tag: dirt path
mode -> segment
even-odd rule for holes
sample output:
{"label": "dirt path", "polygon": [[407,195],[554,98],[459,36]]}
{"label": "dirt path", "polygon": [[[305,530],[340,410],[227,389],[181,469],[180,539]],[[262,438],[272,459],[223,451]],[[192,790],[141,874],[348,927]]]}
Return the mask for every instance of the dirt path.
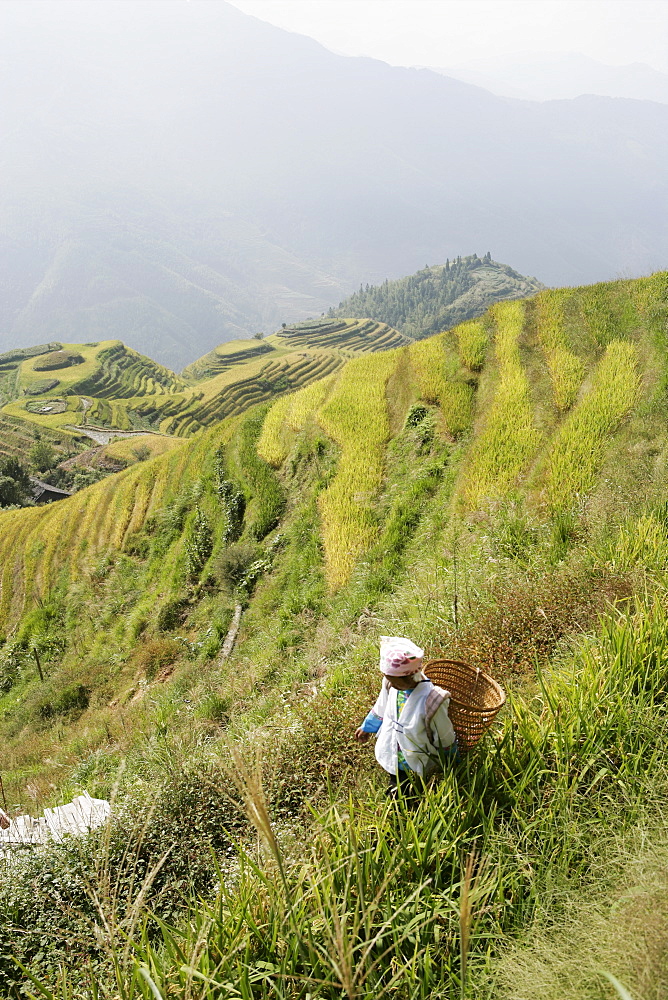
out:
{"label": "dirt path", "polygon": [[123,431],[114,429],[108,429],[86,426],[66,425],[66,429],[75,431],[88,437],[100,445],[106,445],[113,439],[133,437],[149,434],[155,434],[156,432],[148,430]]}
{"label": "dirt path", "polygon": [[219,666],[227,660],[234,646],[240,625],[243,610],[243,606],[238,602],[235,607],[234,615],[219,656],[217,665]]}

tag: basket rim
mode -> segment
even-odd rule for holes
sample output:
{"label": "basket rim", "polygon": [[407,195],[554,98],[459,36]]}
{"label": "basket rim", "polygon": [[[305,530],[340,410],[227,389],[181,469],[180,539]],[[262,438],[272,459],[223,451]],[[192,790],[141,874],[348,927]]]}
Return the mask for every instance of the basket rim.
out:
{"label": "basket rim", "polygon": [[482,715],[498,712],[506,702],[506,695],[504,690],[496,680],[480,668],[474,667],[470,664],[464,661],[447,658],[434,658],[425,663],[423,669],[425,673],[430,666],[440,664],[451,664],[464,667],[469,671],[477,676],[482,676],[486,681],[490,683],[499,699],[498,704],[492,707],[482,708],[460,700],[451,695],[451,703],[464,707],[470,712]]}

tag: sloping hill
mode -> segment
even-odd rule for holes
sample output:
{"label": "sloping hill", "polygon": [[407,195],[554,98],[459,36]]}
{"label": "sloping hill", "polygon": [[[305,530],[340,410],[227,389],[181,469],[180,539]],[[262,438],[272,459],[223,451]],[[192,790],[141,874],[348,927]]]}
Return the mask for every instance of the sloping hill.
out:
{"label": "sloping hill", "polygon": [[545,287],[534,278],[523,276],[510,267],[492,260],[489,253],[482,258],[475,255],[460,257],[444,265],[425,268],[414,275],[377,286],[366,286],[342,302],[337,309],[330,309],[328,316],[371,316],[394,327],[415,340],[437,333],[480,315],[496,301],[528,297]]}
{"label": "sloping hill", "polygon": [[339,315],[344,318],[336,320],[329,319],[311,320],[284,327],[274,336],[289,346],[310,346],[338,350],[369,352],[385,350],[405,345],[411,339],[403,336],[385,322],[367,318],[367,314],[359,314],[359,320],[346,318],[342,310]]}
{"label": "sloping hill", "polygon": [[75,447],[87,429],[117,429],[122,432],[148,430],[184,437],[255,405],[308,384],[335,371],[353,353],[385,350],[407,343],[408,339],[386,325],[372,320],[313,320],[282,330],[265,340],[238,341],[221,345],[189,368],[182,378],[117,341],[88,344],[47,345],[55,350],[37,348],[28,353],[14,352],[8,360],[6,390],[11,400],[2,411],[9,420],[27,422],[26,436],[38,429],[53,432]]}
{"label": "sloping hill", "polygon": [[[611,851],[663,827],[654,810],[668,781],[664,760],[668,450],[664,394],[668,376],[668,272],[640,280],[541,292],[529,301],[506,302],[448,332],[388,351],[357,354],[324,379],[219,423],[173,448],[49,508],[0,512],[0,738],[5,749],[3,779],[9,802],[48,801],[70,781],[109,795],[122,764],[121,792],[142,833],[119,827],[104,848],[121,870],[130,843],[149,872],[160,861],[157,880],[145,888],[153,909],[168,920],[158,946],[148,934],[133,941],[133,957],[156,975],[163,996],[195,969],[233,983],[249,969],[269,998],[277,973],[324,997],[342,991],[327,931],[348,915],[355,948],[399,923],[402,937],[368,971],[371,997],[392,979],[414,997],[446,993],[462,974],[459,946],[441,950],[431,966],[421,961],[437,927],[458,945],[461,885],[471,884],[480,931],[470,936],[469,995],[484,995],[510,936],[524,934],[574,888],[593,884]],[[432,654],[464,659],[499,676],[513,695],[492,737],[426,792],[417,815],[384,803],[369,756],[350,737],[377,695],[377,636],[409,634]],[[47,982],[76,942],[70,982],[83,970],[112,987],[113,964],[88,925],[96,912],[82,887],[98,877],[95,841],[77,854],[53,855],[43,872],[39,859],[0,890],[0,955],[16,954]],[[272,861],[266,866],[229,799],[235,780]],[[402,910],[383,881],[389,865],[409,902]],[[223,872],[222,896],[202,916],[203,897]],[[180,924],[173,890],[199,902]],[[253,847],[247,871],[231,845],[245,836]],[[223,647],[231,623],[241,624],[232,654]],[[410,935],[417,936],[410,962],[400,962]],[[264,760],[264,779],[248,760],[258,751]],[[122,897],[137,891],[131,875]],[[491,862],[477,869],[477,850]],[[220,947],[233,937],[244,949]]]}
{"label": "sloping hill", "polygon": [[[668,359],[661,337],[666,274],[651,278],[582,288],[541,292],[533,301],[497,304],[483,319],[466,322],[452,331],[389,351],[365,355],[347,362],[339,372],[275,403],[267,415],[259,440],[259,454],[279,469],[309,426],[341,449],[337,472],[319,500],[326,573],[334,590],[347,582],[357,562],[378,533],[372,515],[384,487],[392,441],[416,406],[410,427],[434,419],[433,435],[459,455],[451,493],[452,510],[473,511],[520,496],[552,518],[586,505],[593,494],[619,512],[623,507],[623,480],[618,474],[613,491],[602,470],[612,468],[639,433],[661,435],[655,416]],[[218,424],[215,414],[225,390],[224,378],[235,391],[261,394],[262,373],[270,378],[263,356],[254,362],[259,371],[246,384],[223,372],[197,401],[203,419],[216,424],[208,434],[184,450],[94,488],[50,511],[19,511],[1,516],[5,573],[2,597],[6,625],[20,614],[38,578],[48,588],[50,571],[43,567],[23,577],[23,539],[54,519],[66,518],[86,553],[122,547],[127,534],[137,530],[166,495],[186,491],[216,442],[242,433],[247,422],[257,425],[257,410],[250,410],[247,421]],[[285,379],[300,363],[308,373],[321,356],[325,368],[313,375],[328,374],[327,355],[286,355],[274,364]],[[78,548],[63,540],[67,533],[47,530],[68,561]],[[102,509],[113,500],[114,508],[127,507],[126,516],[108,521]],[[625,461],[625,473],[634,484],[641,474],[632,461]],[[185,480],[183,464],[170,471],[170,461],[192,463]],[[179,410],[172,421],[195,420],[187,411]],[[652,447],[647,444],[645,463],[653,461]],[[623,423],[631,412],[637,413],[630,425]],[[238,411],[245,409],[245,399],[238,397]],[[93,521],[96,541],[87,536]]]}
{"label": "sloping hill", "polygon": [[271,345],[262,340],[252,339],[254,340],[233,340],[219,345],[203,357],[194,362],[183,370],[183,378],[197,381],[210,378],[222,372],[239,363],[243,363],[274,349]]}

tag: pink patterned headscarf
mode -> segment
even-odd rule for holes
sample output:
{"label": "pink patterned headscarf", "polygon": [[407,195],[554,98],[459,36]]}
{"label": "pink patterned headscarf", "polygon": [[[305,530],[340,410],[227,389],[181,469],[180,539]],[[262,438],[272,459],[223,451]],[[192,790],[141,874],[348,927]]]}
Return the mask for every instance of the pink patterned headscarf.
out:
{"label": "pink patterned headscarf", "polygon": [[380,636],[380,671],[387,676],[399,676],[412,675],[422,669],[424,650],[415,645],[411,640],[403,637],[394,637]]}

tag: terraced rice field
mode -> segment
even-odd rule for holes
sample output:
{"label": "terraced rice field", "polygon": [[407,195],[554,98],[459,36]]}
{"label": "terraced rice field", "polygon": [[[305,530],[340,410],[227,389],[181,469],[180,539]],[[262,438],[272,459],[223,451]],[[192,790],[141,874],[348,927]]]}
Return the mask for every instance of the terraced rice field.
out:
{"label": "terraced rice field", "polygon": [[[25,421],[0,411],[0,457],[14,456],[20,458],[25,458],[36,439],[33,428]],[[47,440],[54,448],[56,452],[64,458],[76,450],[76,446],[71,437],[45,428],[40,432],[43,439]]]}
{"label": "terraced rice field", "polygon": [[384,466],[384,446],[389,437],[389,420],[385,387],[398,361],[397,352],[370,355],[349,361],[328,398],[316,416],[323,430],[342,448],[335,478],[319,497],[319,501],[328,580],[331,589],[336,590],[348,580],[358,559],[376,538],[377,526],[373,513],[373,504],[382,481]]}
{"label": "terraced rice field", "polygon": [[119,340],[101,349],[96,356],[97,367],[89,374],[72,384],[71,391],[78,394],[107,399],[111,398],[123,399],[148,395],[160,395],[183,391],[186,387],[185,382],[169,370],[123,345]]}
{"label": "terraced rice field", "polygon": [[560,429],[547,455],[546,489],[550,505],[555,511],[567,510],[580,502],[595,485],[610,435],[631,409],[638,398],[640,387],[639,356],[636,344],[617,340],[609,343],[593,377],[591,389],[574,409]]}
{"label": "terraced rice field", "polygon": [[[235,341],[221,345],[187,369],[189,382],[115,340],[85,345],[43,345],[31,352],[37,356],[57,347],[83,358],[81,362],[57,370],[50,388],[44,385],[44,373],[35,370],[40,358],[28,352],[6,358],[8,375],[17,380],[14,399],[5,405],[3,413],[64,434],[76,434],[71,428],[87,423],[104,428],[116,428],[122,431],[155,429],[170,435],[187,436],[256,404],[292,391],[335,372],[345,361],[345,352],[378,351],[408,343],[408,339],[385,325],[368,320],[315,321],[288,328],[265,340]],[[37,406],[27,400],[26,393],[36,392]]]}
{"label": "terraced rice field", "polygon": [[370,352],[389,350],[410,343],[410,339],[386,324],[369,319],[328,319],[309,321],[289,326],[277,332],[276,337],[289,346],[303,345],[338,350]]}
{"label": "terraced rice field", "polygon": [[[160,430],[164,433],[180,436],[188,435],[226,417],[238,414],[252,405],[263,402],[277,395],[297,389],[336,371],[343,363],[343,359],[336,354],[325,352],[293,352],[277,359],[261,357],[248,365],[234,369],[202,385],[200,393],[195,393],[189,402],[174,400],[173,406],[168,403],[153,412],[160,415]],[[149,416],[149,410],[141,405],[136,410],[141,416]]]}
{"label": "terraced rice field", "polygon": [[[316,424],[341,450],[335,474],[318,499],[328,582],[333,591],[344,584],[377,535],[375,506],[383,484],[388,439],[402,429],[408,408],[417,401],[438,409],[450,445],[460,456],[454,495],[458,506],[473,510],[512,498],[521,490],[551,518],[585,500],[596,488],[613,433],[634,407],[643,377],[659,387],[667,379],[655,345],[666,334],[666,277],[658,276],[637,282],[540,293],[530,304],[516,300],[495,306],[479,321],[467,322],[447,333],[386,352],[369,352],[346,361],[342,349],[269,350],[193,387],[172,391],[178,383],[166,381],[159,392],[147,381],[142,384],[147,394],[118,399],[89,396],[88,420],[125,428],[141,426],[141,420],[181,439],[240,414],[251,405],[281,396],[268,411],[258,443],[258,455],[277,469],[282,465],[308,424]],[[108,486],[100,489],[97,508],[78,498],[63,502],[82,537],[99,524],[99,545],[104,546]],[[336,320],[285,330],[281,345],[295,336],[349,337],[352,324]],[[124,537],[122,525],[142,519],[131,511],[126,479],[114,499],[114,537]],[[23,402],[4,407],[1,426],[15,436],[14,450],[25,448],[26,432],[11,410]],[[173,476],[172,455],[163,455],[131,472],[142,477],[151,467],[163,484]],[[70,411],[52,417],[76,424],[80,396],[64,396]],[[136,481],[136,492],[153,504],[149,480]],[[204,434],[178,452],[186,457],[209,438]],[[55,512],[44,522],[28,511],[26,524],[57,524]],[[45,542],[47,551],[60,552],[60,540]],[[28,581],[41,575],[13,566]],[[528,371],[546,373],[534,385]],[[147,368],[129,367],[141,380]],[[219,441],[225,438],[225,424],[215,430]],[[392,408],[387,401],[388,383],[392,388]],[[15,542],[23,552],[24,543],[17,534]],[[7,609],[16,600],[3,596]],[[609,339],[614,328],[621,336]]]}
{"label": "terraced rice field", "polygon": [[269,353],[275,349],[272,345],[262,340],[235,340],[227,342],[218,346],[212,351],[184,369],[182,374],[184,379],[188,381],[200,381],[214,377],[236,365],[243,364],[265,354]]}

